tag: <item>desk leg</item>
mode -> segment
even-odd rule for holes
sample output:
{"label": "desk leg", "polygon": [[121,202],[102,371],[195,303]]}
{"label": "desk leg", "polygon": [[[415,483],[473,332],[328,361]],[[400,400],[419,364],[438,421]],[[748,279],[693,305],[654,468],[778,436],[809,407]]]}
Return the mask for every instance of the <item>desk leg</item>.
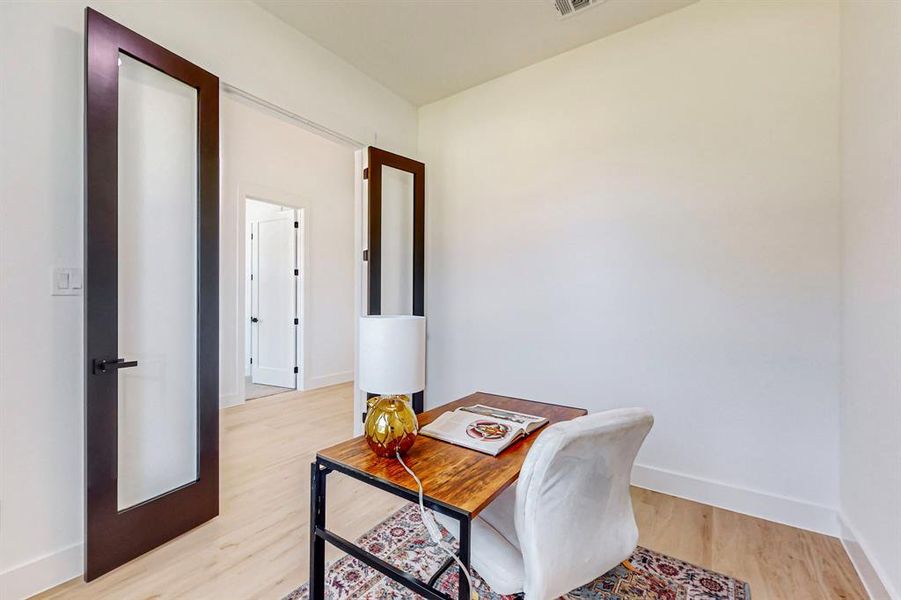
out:
{"label": "desk leg", "polygon": [[311,500],[310,523],[310,571],[309,596],[310,600],[324,600],[325,558],[325,540],[316,534],[316,528],[325,529],[326,503],[326,481],[327,471],[321,469],[315,461],[311,466]]}
{"label": "desk leg", "polygon": [[[471,520],[468,515],[460,519],[459,525],[459,557],[461,562],[467,571],[471,573],[470,557],[471,547]],[[462,572],[459,574],[458,595],[459,600],[470,600],[470,589],[468,580]]]}

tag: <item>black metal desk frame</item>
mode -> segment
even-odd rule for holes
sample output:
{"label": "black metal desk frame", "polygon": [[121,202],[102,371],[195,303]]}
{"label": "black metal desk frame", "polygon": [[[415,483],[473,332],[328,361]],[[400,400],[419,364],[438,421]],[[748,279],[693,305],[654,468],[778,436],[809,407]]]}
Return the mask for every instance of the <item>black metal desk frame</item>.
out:
{"label": "black metal desk frame", "polygon": [[[311,466],[310,570],[309,600],[325,600],[325,542],[329,543],[418,594],[430,600],[455,600],[450,596],[437,590],[433,587],[443,573],[455,562],[450,556],[430,578],[428,582],[424,582],[406,573],[364,549],[326,529],[326,479],[329,473],[336,471],[382,490],[418,504],[418,493],[363,472],[318,456]],[[426,507],[459,521],[459,548],[457,556],[466,569],[470,571],[471,529],[472,514],[468,512],[424,496],[424,503]],[[470,600],[470,591],[467,579],[461,572],[458,587],[458,600]]]}

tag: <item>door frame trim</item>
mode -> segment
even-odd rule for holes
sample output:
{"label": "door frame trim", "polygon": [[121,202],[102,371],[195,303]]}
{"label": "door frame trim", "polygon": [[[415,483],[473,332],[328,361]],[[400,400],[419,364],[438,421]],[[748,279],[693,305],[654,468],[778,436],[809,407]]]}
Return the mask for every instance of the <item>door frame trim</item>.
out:
{"label": "door frame trim", "polygon": [[[91,580],[216,516],[219,510],[218,395],[218,271],[219,189],[218,140],[219,78],[92,9],[85,8],[85,213],[84,217],[85,285],[84,315],[85,353],[85,581]],[[197,185],[198,214],[197,231],[197,480],[122,511],[118,510],[117,470],[118,382],[115,374],[93,375],[92,360],[117,356],[118,336],[118,224],[118,60],[120,51],[198,90]]]}
{"label": "door frame trim", "polygon": [[236,250],[237,262],[235,268],[236,287],[235,318],[236,325],[235,342],[237,353],[235,358],[236,370],[234,400],[221,407],[241,405],[246,402],[246,359],[245,354],[248,341],[245,328],[247,308],[245,297],[247,289],[247,275],[245,261],[249,233],[246,227],[246,206],[249,199],[295,210],[295,216],[303,221],[298,231],[297,248],[297,263],[301,273],[295,292],[297,304],[297,315],[301,322],[296,341],[296,357],[300,376],[296,380],[296,391],[304,391],[315,388],[308,375],[307,362],[307,350],[310,346],[309,329],[304,323],[310,322],[311,287],[308,283],[312,273],[310,243],[311,232],[309,222],[312,212],[311,202],[303,196],[285,191],[275,187],[252,183],[240,182],[235,186],[237,197],[235,212],[236,226]]}

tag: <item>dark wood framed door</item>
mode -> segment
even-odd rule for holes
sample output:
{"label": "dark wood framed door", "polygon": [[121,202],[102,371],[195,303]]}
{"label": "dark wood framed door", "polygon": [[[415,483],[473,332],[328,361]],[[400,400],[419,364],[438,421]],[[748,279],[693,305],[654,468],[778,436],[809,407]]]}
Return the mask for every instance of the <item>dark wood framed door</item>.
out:
{"label": "dark wood framed door", "polygon": [[[425,244],[425,165],[421,162],[374,147],[369,147],[366,174],[368,182],[368,315],[393,314],[408,314],[424,316]],[[413,410],[422,413],[424,400],[423,391],[413,395]]]}
{"label": "dark wood framed door", "polygon": [[87,7],[85,61],[85,451],[86,523],[85,580],[91,580],[218,515],[218,77]]}

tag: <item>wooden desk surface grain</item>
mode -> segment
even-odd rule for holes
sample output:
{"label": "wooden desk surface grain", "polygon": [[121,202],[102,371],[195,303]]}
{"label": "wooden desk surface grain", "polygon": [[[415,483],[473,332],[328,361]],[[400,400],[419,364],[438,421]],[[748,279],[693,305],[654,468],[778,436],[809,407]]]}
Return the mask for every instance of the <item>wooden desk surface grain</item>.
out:
{"label": "wooden desk surface grain", "polygon": [[[515,443],[495,457],[428,437],[419,435],[404,460],[422,481],[425,495],[432,499],[468,512],[474,517],[507,487],[516,481],[529,449],[546,426]],[[370,450],[363,435],[319,451],[318,456],[357,471],[417,492],[415,482],[396,459],[380,458]],[[556,405],[479,392],[417,415],[421,428],[443,413],[464,406],[482,404],[548,418],[551,424],[572,419],[587,414],[585,409]]]}

